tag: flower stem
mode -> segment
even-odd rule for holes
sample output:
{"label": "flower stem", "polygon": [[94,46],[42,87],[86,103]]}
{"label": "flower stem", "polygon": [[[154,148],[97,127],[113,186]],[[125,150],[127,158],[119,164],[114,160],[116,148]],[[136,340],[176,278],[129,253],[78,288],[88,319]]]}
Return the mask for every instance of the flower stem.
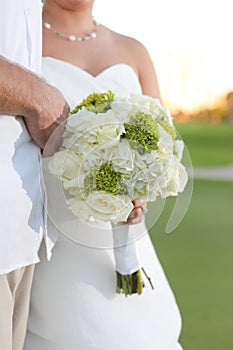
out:
{"label": "flower stem", "polygon": [[141,268],[143,272],[150,284],[152,289],[154,289],[154,287],[150,277],[148,276],[144,268],[143,267]]}
{"label": "flower stem", "polygon": [[118,272],[116,270],[116,272],[117,281],[116,292],[120,294],[121,293],[125,294],[126,298],[129,295],[136,294],[136,293],[140,295],[142,292],[144,285],[141,275],[141,270],[139,270],[131,274],[126,275],[122,275]]}

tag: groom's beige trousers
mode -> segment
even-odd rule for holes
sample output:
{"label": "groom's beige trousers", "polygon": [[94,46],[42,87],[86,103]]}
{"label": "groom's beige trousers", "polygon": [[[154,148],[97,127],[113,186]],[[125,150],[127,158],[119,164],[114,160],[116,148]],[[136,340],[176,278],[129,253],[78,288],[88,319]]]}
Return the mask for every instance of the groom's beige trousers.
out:
{"label": "groom's beige trousers", "polygon": [[21,268],[4,275],[0,275],[0,350],[23,350],[24,341],[26,332],[30,298],[30,293],[34,269],[34,265],[29,265],[29,266]]}

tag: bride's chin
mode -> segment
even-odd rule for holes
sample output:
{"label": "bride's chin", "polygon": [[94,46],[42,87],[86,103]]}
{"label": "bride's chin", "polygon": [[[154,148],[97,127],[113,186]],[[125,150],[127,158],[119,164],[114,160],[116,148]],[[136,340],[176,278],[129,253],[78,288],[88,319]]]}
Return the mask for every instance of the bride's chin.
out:
{"label": "bride's chin", "polygon": [[74,11],[79,9],[84,10],[84,9],[89,7],[90,6],[94,3],[94,0],[44,0],[44,3],[48,3],[53,2],[57,5],[63,8],[64,9],[70,10],[74,10]]}

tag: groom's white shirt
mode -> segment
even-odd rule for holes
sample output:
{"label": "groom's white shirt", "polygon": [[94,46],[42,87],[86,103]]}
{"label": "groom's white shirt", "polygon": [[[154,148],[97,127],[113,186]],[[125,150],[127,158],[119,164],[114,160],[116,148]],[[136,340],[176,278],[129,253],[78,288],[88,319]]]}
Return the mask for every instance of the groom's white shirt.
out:
{"label": "groom's white shirt", "polygon": [[[39,261],[38,252],[43,235],[43,204],[40,187],[40,150],[32,141],[27,131],[24,123],[21,117],[5,116],[0,116],[0,274],[4,274],[16,269]],[[8,59],[17,63],[37,73],[40,73],[41,61],[41,4],[40,0],[8,0],[6,1],[0,1],[0,55],[4,56]]]}

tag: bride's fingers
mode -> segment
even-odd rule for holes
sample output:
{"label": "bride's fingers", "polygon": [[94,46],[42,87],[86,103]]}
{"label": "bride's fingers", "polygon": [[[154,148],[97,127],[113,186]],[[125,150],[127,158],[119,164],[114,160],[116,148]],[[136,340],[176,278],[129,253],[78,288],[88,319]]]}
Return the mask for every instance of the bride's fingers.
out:
{"label": "bride's fingers", "polygon": [[141,206],[134,208],[130,214],[126,222],[128,224],[137,224],[141,222],[142,222],[142,221],[144,217],[144,212]]}
{"label": "bride's fingers", "polygon": [[139,200],[136,199],[132,201],[133,204],[135,208],[140,207],[146,207],[147,205],[147,203],[145,202],[143,202]]}
{"label": "bride's fingers", "polygon": [[138,200],[133,200],[132,202],[134,206],[134,209],[138,208],[142,208],[141,209],[145,215],[146,211],[147,213],[147,202],[143,202]]}

